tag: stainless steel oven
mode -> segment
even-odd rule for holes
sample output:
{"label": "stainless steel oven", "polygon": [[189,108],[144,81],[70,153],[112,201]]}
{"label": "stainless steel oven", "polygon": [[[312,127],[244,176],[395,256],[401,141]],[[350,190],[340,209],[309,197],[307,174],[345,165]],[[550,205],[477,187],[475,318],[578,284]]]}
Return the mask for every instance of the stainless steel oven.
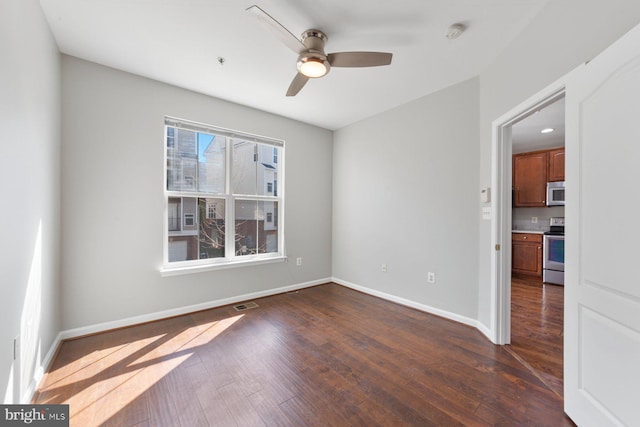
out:
{"label": "stainless steel oven", "polygon": [[543,265],[543,282],[555,284],[564,285],[564,255],[565,251],[564,222],[564,218],[551,218],[551,230],[544,235],[543,246],[544,250]]}

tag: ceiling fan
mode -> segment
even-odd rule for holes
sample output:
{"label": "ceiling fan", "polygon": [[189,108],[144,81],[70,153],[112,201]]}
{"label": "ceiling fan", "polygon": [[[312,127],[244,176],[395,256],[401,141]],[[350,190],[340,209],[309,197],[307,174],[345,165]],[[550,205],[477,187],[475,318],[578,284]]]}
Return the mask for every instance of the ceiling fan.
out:
{"label": "ceiling fan", "polygon": [[328,39],[325,33],[316,29],[311,29],[304,31],[300,40],[281,24],[257,5],[245,9],[255,15],[264,26],[288,47],[298,54],[297,65],[298,72],[290,85],[286,94],[288,96],[294,96],[302,89],[309,79],[322,77],[328,73],[332,67],[367,67],[389,65],[392,59],[392,53],[376,52],[349,52],[325,53],[324,46]]}

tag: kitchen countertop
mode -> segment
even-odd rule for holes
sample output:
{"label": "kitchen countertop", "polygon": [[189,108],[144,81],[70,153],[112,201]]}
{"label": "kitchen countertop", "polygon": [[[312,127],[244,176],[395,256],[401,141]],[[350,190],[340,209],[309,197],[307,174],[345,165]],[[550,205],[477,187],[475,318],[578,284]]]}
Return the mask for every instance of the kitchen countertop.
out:
{"label": "kitchen countertop", "polygon": [[533,234],[544,234],[545,232],[546,231],[536,230],[512,230],[512,233],[516,233]]}

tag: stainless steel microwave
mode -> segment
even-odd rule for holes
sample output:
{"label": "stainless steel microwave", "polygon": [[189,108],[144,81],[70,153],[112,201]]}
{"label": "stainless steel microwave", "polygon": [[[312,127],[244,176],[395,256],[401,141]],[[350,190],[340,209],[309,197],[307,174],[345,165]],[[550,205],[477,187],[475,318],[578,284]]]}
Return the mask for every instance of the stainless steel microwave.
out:
{"label": "stainless steel microwave", "polygon": [[556,206],[565,205],[565,184],[564,180],[559,182],[547,182],[547,206]]}

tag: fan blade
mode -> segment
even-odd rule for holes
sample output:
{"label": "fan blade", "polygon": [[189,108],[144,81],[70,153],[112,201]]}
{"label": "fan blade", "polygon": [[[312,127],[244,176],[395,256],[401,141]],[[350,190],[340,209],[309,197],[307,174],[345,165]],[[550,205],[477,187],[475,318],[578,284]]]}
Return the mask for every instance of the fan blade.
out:
{"label": "fan blade", "polygon": [[331,53],[326,57],[332,67],[367,67],[389,65],[392,59],[392,53],[374,52],[339,52],[335,53]]}
{"label": "fan blade", "polygon": [[286,96],[294,96],[302,89],[309,79],[310,78],[300,73],[298,73],[294,78],[287,91]]}
{"label": "fan blade", "polygon": [[295,52],[299,54],[307,49],[303,43],[281,24],[275,19],[262,9],[256,5],[253,5],[245,10],[254,14],[258,19],[260,23],[264,26],[275,36],[288,47]]}

